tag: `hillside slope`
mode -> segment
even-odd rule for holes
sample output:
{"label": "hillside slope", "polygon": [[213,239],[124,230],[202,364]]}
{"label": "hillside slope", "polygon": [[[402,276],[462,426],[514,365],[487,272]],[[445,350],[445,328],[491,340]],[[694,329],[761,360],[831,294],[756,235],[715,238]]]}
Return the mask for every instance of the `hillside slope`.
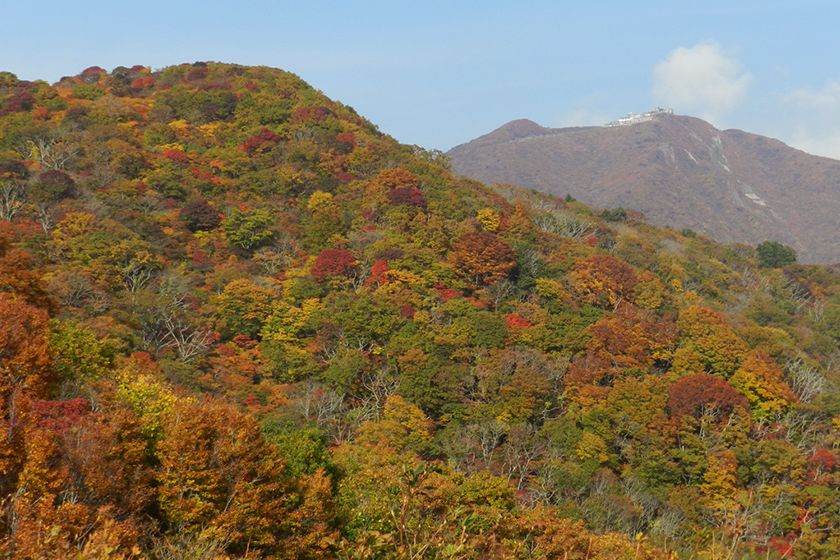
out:
{"label": "hillside slope", "polygon": [[720,241],[756,244],[767,239],[781,241],[795,248],[806,262],[840,262],[840,161],[814,156],[789,147],[776,140],[737,130],[720,131],[696,118],[663,114],[652,121],[621,127],[544,128],[530,121],[513,121],[480,138],[449,151],[455,171],[485,182],[511,183],[560,196],[569,195],[600,208],[622,207],[641,211],[652,223],[692,229],[712,236]]}
{"label": "hillside slope", "polygon": [[585,205],[509,186],[489,187],[452,173],[440,154],[399,144],[351,110],[280,69],[197,62],[162,69],[93,67],[51,85],[0,74],[0,554],[3,558],[248,559],[669,560],[676,558],[836,558],[840,545],[840,468],[840,276],[835,268],[789,262],[781,268],[762,267],[752,246],[719,244],[702,235],[656,227],[627,215],[605,218]]}

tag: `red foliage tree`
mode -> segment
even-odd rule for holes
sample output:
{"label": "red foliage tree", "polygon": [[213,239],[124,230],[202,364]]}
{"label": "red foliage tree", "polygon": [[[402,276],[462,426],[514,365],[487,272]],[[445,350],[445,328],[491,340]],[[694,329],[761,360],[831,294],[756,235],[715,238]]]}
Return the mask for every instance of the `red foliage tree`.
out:
{"label": "red foliage tree", "polygon": [[220,222],[219,212],[214,208],[203,198],[196,198],[187,203],[180,211],[179,216],[189,230],[194,232],[201,231],[208,231],[216,228]]}
{"label": "red foliage tree", "polygon": [[706,410],[712,409],[716,410],[724,417],[728,417],[737,406],[749,411],[749,404],[746,398],[740,394],[727,382],[719,377],[704,373],[683,376],[669,388],[668,407],[673,417],[690,416],[699,417]]}
{"label": "red foliage tree", "polygon": [[405,318],[411,319],[415,316],[416,310],[412,306],[408,305],[404,305],[400,307],[400,315]]}
{"label": "red foliage tree", "polygon": [[822,447],[816,447],[809,458],[809,465],[811,475],[815,480],[826,474],[832,473],[836,469],[838,462],[836,455],[829,449]]}
{"label": "red foliage tree", "polygon": [[513,330],[517,329],[528,328],[533,326],[529,321],[520,315],[516,313],[510,313],[504,316],[505,323],[508,328]]}
{"label": "red foliage tree", "polygon": [[297,123],[320,123],[333,113],[328,109],[323,107],[314,106],[316,107],[300,107],[294,110],[292,114],[292,122]]}
{"label": "red foliage tree", "polygon": [[446,286],[439,282],[433,287],[438,294],[442,302],[448,301],[454,298],[461,297],[464,295],[462,291]]}
{"label": "red foliage tree", "polygon": [[377,259],[372,265],[369,278],[365,282],[365,286],[378,286],[387,283],[388,280],[387,275],[389,268],[388,261],[383,259]]}
{"label": "red foliage tree", "polygon": [[0,115],[19,112],[25,112],[31,110],[34,105],[35,101],[34,97],[27,91],[23,91],[14,94],[8,98],[6,100],[0,110]]}
{"label": "red foliage tree", "polygon": [[98,81],[102,74],[108,74],[103,68],[96,66],[92,66],[87,68],[81,72],[80,76],[84,82],[89,83]]}
{"label": "red foliage tree", "polygon": [[185,152],[177,148],[171,148],[163,151],[162,156],[167,159],[176,163],[184,164],[189,163],[189,158]]}
{"label": "red foliage tree", "polygon": [[390,190],[388,194],[389,202],[394,205],[405,205],[423,208],[426,208],[426,199],[422,192],[416,187],[400,187]]}
{"label": "red foliage tree", "polygon": [[319,281],[332,277],[341,276],[346,276],[356,267],[356,260],[352,253],[345,249],[325,249],[319,253],[314,265],[310,271],[313,277]]}
{"label": "red foliage tree", "polygon": [[248,155],[252,155],[259,151],[262,151],[282,140],[280,136],[267,128],[264,128],[244,141],[241,147]]}
{"label": "red foliage tree", "polygon": [[38,120],[45,121],[49,119],[51,113],[48,108],[42,107],[36,107],[33,113],[33,118]]}
{"label": "red foliage tree", "polygon": [[90,402],[83,398],[78,397],[67,400],[38,400],[33,403],[33,412],[40,426],[48,431],[58,434],[62,433],[79,423],[82,417],[90,411]]}
{"label": "red foliage tree", "polygon": [[344,132],[336,135],[335,140],[346,148],[351,148],[355,146],[356,142],[355,135],[351,132]]}
{"label": "red foliage tree", "polygon": [[205,79],[208,75],[208,71],[206,67],[196,67],[191,70],[186,74],[185,79],[188,81],[197,81]]}
{"label": "red foliage tree", "polygon": [[130,89],[136,92],[144,89],[151,88],[155,83],[155,78],[152,76],[143,76],[145,77],[140,77],[133,80],[130,85]]}

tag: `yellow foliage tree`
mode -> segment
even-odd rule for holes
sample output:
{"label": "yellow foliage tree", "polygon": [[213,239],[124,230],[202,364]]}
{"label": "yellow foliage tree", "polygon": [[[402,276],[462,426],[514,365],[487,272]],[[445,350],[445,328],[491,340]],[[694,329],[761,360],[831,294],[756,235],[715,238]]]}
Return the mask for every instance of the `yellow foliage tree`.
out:
{"label": "yellow foliage tree", "polygon": [[178,399],[166,384],[144,368],[141,361],[133,360],[116,373],[117,385],[116,397],[140,417],[141,430],[145,436],[156,440],[160,434],[163,418],[172,408]]}
{"label": "yellow foliage tree", "polygon": [[748,349],[747,345],[734,333],[723,316],[719,313],[709,308],[696,305],[690,305],[680,311],[677,327],[682,339],[680,346],[674,356],[672,370],[681,375],[704,372],[720,375],[726,378],[732,375],[739,366]]}
{"label": "yellow foliage tree", "polygon": [[606,463],[609,459],[608,448],[606,442],[599,436],[591,432],[583,432],[582,436],[575,450],[577,457],[584,461],[593,459],[600,464]]}
{"label": "yellow foliage tree", "polygon": [[476,218],[484,230],[492,233],[497,231],[501,223],[500,217],[494,209],[490,208],[482,208],[477,213]]}
{"label": "yellow foliage tree", "polygon": [[783,379],[783,373],[777,364],[764,354],[759,352],[751,352],[745,359],[741,366],[730,379],[730,383],[746,397],[750,403],[754,418],[759,419],[770,418],[784,412],[791,404],[796,401],[796,397],[792,390]]}
{"label": "yellow foliage tree", "polygon": [[704,477],[704,481],[700,487],[703,497],[704,505],[713,511],[719,517],[731,515],[734,509],[738,507],[735,498],[737,491],[736,485],[737,473],[737,458],[731,450],[725,450],[709,456],[709,465]]}
{"label": "yellow foliage tree", "polygon": [[635,288],[634,299],[634,303],[638,306],[645,309],[654,310],[658,309],[663,305],[665,294],[665,290],[663,284],[654,274],[649,271],[645,271],[640,274]]}
{"label": "yellow foliage tree", "polygon": [[271,304],[274,294],[271,290],[257,285],[246,279],[236,279],[227,284],[221,293],[215,299],[221,327],[228,335],[233,336],[243,334],[254,337],[258,334],[263,324],[271,312]]}
{"label": "yellow foliage tree", "polygon": [[307,208],[314,213],[325,210],[334,206],[333,195],[329,193],[318,190],[315,190],[309,198],[307,202]]}
{"label": "yellow foliage tree", "polygon": [[382,444],[397,450],[409,449],[416,451],[423,451],[431,441],[431,422],[419,408],[398,395],[392,395],[386,400],[381,420],[364,424],[361,428],[358,441],[372,445]]}

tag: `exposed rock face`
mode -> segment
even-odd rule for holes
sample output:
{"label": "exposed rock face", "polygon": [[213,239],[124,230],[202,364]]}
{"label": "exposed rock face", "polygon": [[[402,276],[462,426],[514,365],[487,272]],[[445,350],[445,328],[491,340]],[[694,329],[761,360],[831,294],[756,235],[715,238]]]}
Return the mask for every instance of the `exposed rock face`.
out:
{"label": "exposed rock face", "polygon": [[512,183],[561,196],[568,194],[586,203],[605,208],[623,207],[640,211],[654,223],[704,232],[723,242],[758,243],[767,239],[778,240],[795,248],[804,262],[840,262],[840,161],[811,155],[790,147],[777,140],[737,130],[720,131],[701,119],[663,114],[650,122],[614,127],[544,128],[529,120],[515,120],[486,135],[449,151],[455,171],[483,181]]}

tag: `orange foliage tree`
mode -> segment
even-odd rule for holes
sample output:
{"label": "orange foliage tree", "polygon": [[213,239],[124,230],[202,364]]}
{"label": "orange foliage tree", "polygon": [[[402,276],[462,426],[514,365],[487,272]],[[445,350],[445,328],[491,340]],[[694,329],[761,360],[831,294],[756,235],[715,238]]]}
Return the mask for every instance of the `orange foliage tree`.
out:
{"label": "orange foliage tree", "polygon": [[594,255],[576,262],[570,274],[572,287],[575,292],[584,302],[603,307],[613,307],[622,301],[632,301],[637,280],[635,271],[627,264],[609,255]]}
{"label": "orange foliage tree", "polygon": [[182,401],[174,406],[163,425],[163,436],[156,449],[161,466],[157,472],[160,506],[172,531],[208,531],[231,544],[230,549],[240,553],[250,549],[279,553],[285,558],[306,557],[304,550],[293,550],[288,540],[294,535],[295,542],[307,542],[307,527],[323,528],[327,524],[317,518],[303,519],[293,513],[303,500],[292,479],[285,475],[283,463],[276,451],[262,437],[258,424],[251,418],[222,403]]}
{"label": "orange foliage tree", "polygon": [[451,261],[459,273],[479,286],[488,285],[508,277],[512,274],[516,267],[516,256],[514,250],[504,241],[492,233],[486,232],[471,232],[460,237],[455,243],[451,257]]}
{"label": "orange foliage tree", "polygon": [[611,385],[613,381],[627,375],[636,375],[648,372],[657,362],[666,363],[670,356],[675,337],[674,324],[663,320],[644,310],[640,310],[629,304],[620,305],[615,313],[605,316],[587,329],[590,338],[586,345],[586,353],[577,357],[573,362],[566,377],[566,382],[574,394],[581,391],[592,396],[598,393],[604,393],[607,386]]}

